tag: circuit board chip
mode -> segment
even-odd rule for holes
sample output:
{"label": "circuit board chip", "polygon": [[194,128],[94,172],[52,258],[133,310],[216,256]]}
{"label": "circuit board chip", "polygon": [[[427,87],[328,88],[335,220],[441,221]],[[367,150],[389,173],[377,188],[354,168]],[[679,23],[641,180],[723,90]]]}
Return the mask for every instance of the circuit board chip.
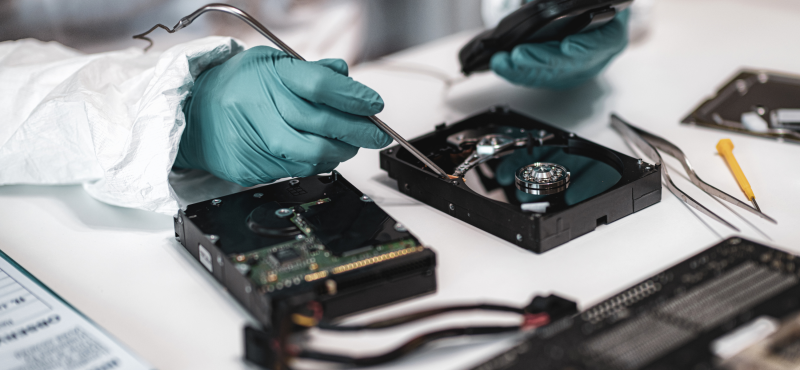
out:
{"label": "circuit board chip", "polygon": [[273,253],[271,255],[275,260],[278,264],[282,265],[303,258],[295,249],[287,248],[289,249],[283,249]]}

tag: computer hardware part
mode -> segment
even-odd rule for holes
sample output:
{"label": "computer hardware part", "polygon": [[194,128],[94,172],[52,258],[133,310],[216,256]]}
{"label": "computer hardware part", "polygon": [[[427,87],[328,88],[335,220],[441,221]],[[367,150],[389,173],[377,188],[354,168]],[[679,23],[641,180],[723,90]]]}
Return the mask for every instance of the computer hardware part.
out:
{"label": "computer hardware part", "polygon": [[[653,165],[591,142],[571,133],[519,114],[501,106],[453,124],[437,126],[433,132],[412,140],[413,144],[446,171],[459,178],[446,180],[437,177],[401,147],[396,146],[380,151],[381,166],[397,183],[400,191],[450,215],[517,245],[538,253],[544,252],[595,229],[598,225],[610,223],[659,202],[661,198],[660,165]],[[523,168],[530,169],[526,180]]]}
{"label": "computer hardware part", "polygon": [[[294,312],[312,302],[319,305],[320,319],[330,319],[436,291],[435,254],[376,204],[337,173],[293,179],[190,205],[174,217],[176,238],[262,325],[257,330],[260,338],[275,338]],[[276,355],[270,343],[260,346],[254,342],[248,342],[250,360],[269,367],[275,362]]]}
{"label": "computer hardware part", "polygon": [[[800,368],[800,312],[787,319],[780,321],[767,317],[760,317],[756,320],[712,344],[712,348],[723,357],[718,368],[728,370],[794,370]],[[731,353],[722,352],[732,346]]]}
{"label": "computer hardware part", "polygon": [[[798,335],[796,316],[800,310],[800,271],[797,264],[800,257],[736,237],[728,239],[585,310],[578,315],[568,317],[537,330],[515,347],[475,368],[480,370],[527,369],[534,363],[542,370],[622,369],[627,370],[650,369],[659,370],[732,368],[737,369],[765,369],[770,367],[737,367],[732,365],[748,363],[765,363],[783,355],[783,364],[790,358]],[[783,323],[779,332],[738,355],[720,350],[719,340],[765,317],[772,321]]]}
{"label": "computer hardware part", "polygon": [[523,43],[537,43],[562,39],[570,35],[595,29],[609,22],[620,12],[629,7],[633,0],[533,0],[524,4],[520,8],[504,18],[495,28],[483,32],[471,40],[460,50],[459,55],[463,73],[467,75],[479,71],[488,70],[492,55],[500,51],[510,51],[516,46]]}
{"label": "computer hardware part", "polygon": [[716,92],[715,96],[702,103],[682,121],[682,123],[726,130],[756,136],[800,143],[800,77],[781,73],[753,70],[743,70]]}
{"label": "computer hardware part", "polygon": [[[547,325],[552,320],[557,320],[577,313],[577,306],[573,301],[554,295],[544,297],[536,295],[526,307],[516,307],[493,304],[474,304],[439,307],[411,313],[362,325],[338,325],[312,319],[307,322],[321,331],[349,332],[362,331],[378,331],[401,326],[417,321],[444,314],[461,311],[491,311],[518,314],[521,320],[517,324],[500,326],[462,326],[445,328],[419,334],[394,349],[378,354],[358,355],[330,353],[313,349],[301,342],[287,343],[289,362],[298,359],[321,361],[341,365],[359,367],[381,365],[398,359],[407,355],[429,343],[448,338],[506,333],[521,333]],[[308,341],[309,335],[303,335],[300,340]],[[250,336],[258,333],[250,332]]]}

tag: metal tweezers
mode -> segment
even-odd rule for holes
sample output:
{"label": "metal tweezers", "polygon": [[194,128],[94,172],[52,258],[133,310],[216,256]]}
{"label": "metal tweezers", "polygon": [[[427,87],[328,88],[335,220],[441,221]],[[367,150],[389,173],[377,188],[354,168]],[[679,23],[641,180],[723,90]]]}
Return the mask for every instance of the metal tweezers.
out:
{"label": "metal tweezers", "polygon": [[[611,119],[611,125],[629,142],[633,144],[646,155],[652,159],[657,161],[656,166],[663,163],[659,151],[676,158],[682,165],[692,183],[708,194],[714,196],[771,222],[777,224],[775,220],[747,204],[720,190],[700,179],[685,155],[679,148],[665,139],[636,127],[626,122],[613,113]],[[670,178],[666,166],[662,164],[661,171],[666,186],[671,192],[685,203],[721,223],[737,231],[741,231],[736,227],[711,211],[678,188]]]}
{"label": "metal tweezers", "polygon": [[[162,28],[171,34],[186,27],[202,14],[211,11],[217,11],[233,15],[237,17],[245,22],[269,40],[284,52],[297,59],[305,61],[306,60],[271,32],[264,26],[250,15],[240,9],[230,5],[225,4],[213,3],[204,6],[187,16],[183,18],[171,29],[161,24],[157,24],[144,33],[133,36],[133,38],[148,41],[150,44],[145,50],[149,49],[153,44],[152,40],[146,36],[157,28]],[[377,126],[391,137],[439,176],[443,178],[450,178],[453,177],[449,175],[426,156],[420,152],[378,117],[374,115],[367,117]]]}

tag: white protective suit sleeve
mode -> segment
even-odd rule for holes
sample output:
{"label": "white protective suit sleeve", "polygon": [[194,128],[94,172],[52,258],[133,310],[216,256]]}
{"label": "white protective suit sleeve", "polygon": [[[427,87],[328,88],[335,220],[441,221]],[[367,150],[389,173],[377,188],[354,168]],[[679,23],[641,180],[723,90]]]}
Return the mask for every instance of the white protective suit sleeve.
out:
{"label": "white protective suit sleeve", "polygon": [[83,184],[85,190],[96,199],[114,205],[172,214],[179,208],[176,196],[169,184],[168,178],[185,124],[182,106],[200,72],[224,62],[245,48],[232,38],[210,37],[178,45],[160,54],[144,53],[141,48],[87,55],[52,42],[25,40],[0,43],[0,137],[0,184]]}

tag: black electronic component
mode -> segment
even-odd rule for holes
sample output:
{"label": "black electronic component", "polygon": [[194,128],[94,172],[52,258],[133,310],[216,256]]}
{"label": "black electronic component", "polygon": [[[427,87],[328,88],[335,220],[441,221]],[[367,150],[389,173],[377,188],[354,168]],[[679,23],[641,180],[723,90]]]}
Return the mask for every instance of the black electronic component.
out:
{"label": "black electronic component", "polygon": [[[800,310],[800,271],[797,265],[800,257],[739,238],[732,237],[584,311],[578,316],[568,316],[532,334],[521,344],[475,368],[480,370],[529,369],[531,364],[542,370],[585,370],[594,369],[653,370],[714,369],[723,364],[725,369],[788,369],[800,366],[800,358],[777,360],[778,354],[787,345],[791,346],[800,335],[797,315]],[[776,335],[767,339],[755,338],[754,348],[732,358],[722,358],[720,347],[712,344],[763,318],[782,323]],[[781,361],[785,367],[766,367]],[[738,342],[747,337],[739,335]]]}
{"label": "black electronic component", "polygon": [[[598,225],[610,223],[659,202],[661,198],[660,166],[652,165],[581,138],[576,135],[500,107],[447,126],[438,126],[434,132],[412,140],[413,144],[445,171],[462,174],[460,179],[442,179],[429,171],[403,148],[396,146],[380,151],[381,166],[397,183],[400,191],[450,215],[526,249],[541,253],[594,230]],[[531,186],[552,186],[551,191],[535,193],[526,189],[521,190],[514,176],[521,167],[533,165],[553,167],[557,164],[563,169],[556,174],[564,179],[548,177]],[[539,181],[532,177],[530,182]]]}
{"label": "black electronic component", "polygon": [[332,174],[293,179],[190,205],[174,217],[176,238],[260,323],[262,327],[246,329],[246,358],[260,366],[271,367],[282,362],[283,351],[273,346],[296,328],[291,320],[292,315],[312,304],[319,306],[317,320],[327,320],[432,292],[436,289],[435,254],[339,174]]}
{"label": "black electronic component", "polygon": [[462,70],[465,75],[488,69],[492,55],[500,51],[510,51],[516,46],[523,43],[537,43],[549,41],[560,40],[570,35],[591,30],[610,22],[620,12],[629,6],[634,0],[532,0],[504,18],[494,29],[487,30],[474,38],[462,48],[459,54]]}
{"label": "black electronic component", "polygon": [[283,249],[276,252],[272,253],[272,257],[280,264],[284,264],[285,263],[294,261],[303,257],[294,249]]}
{"label": "black electronic component", "polygon": [[702,103],[681,122],[685,124],[697,125],[756,136],[800,143],[800,76],[759,70],[741,70],[710,98]]}
{"label": "black electronic component", "polygon": [[550,321],[555,321],[574,315],[578,313],[577,304],[573,301],[552,294],[546,297],[536,296],[528,306],[523,311],[527,313],[534,314],[546,313],[548,316]]}

